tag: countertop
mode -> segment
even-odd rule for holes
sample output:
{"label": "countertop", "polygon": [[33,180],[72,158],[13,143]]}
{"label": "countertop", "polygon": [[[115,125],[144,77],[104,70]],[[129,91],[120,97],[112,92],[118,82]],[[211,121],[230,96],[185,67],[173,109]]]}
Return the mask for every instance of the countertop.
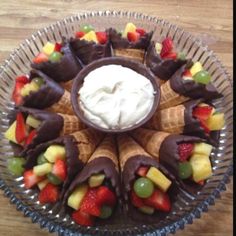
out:
{"label": "countertop", "polygon": [[[80,0],[66,0],[62,1],[56,0],[52,1],[46,0],[0,0],[0,65],[8,58],[10,52],[15,48],[25,39],[38,29],[63,18],[70,15],[95,10],[116,10],[133,11],[133,10],[168,20],[174,23],[206,41],[209,46],[216,54],[232,76],[233,56],[232,52],[233,50],[233,22],[232,18],[233,12],[233,0],[196,0],[192,1],[184,0],[148,0],[122,1],[118,0],[112,1]],[[232,231],[233,211],[233,190],[232,183],[227,185],[227,191],[222,193],[221,199],[216,199],[216,205],[210,207],[208,213],[204,213],[200,219],[194,220],[193,225],[187,225],[183,231],[181,230],[176,233],[176,236],[204,236],[220,236],[224,235],[228,236],[233,235]],[[42,230],[37,224],[32,224],[30,219],[23,217],[22,213],[16,211],[15,206],[10,204],[8,199],[4,197],[3,191],[0,191],[0,235],[15,236],[27,235],[38,236],[47,236],[51,235],[46,230]]]}

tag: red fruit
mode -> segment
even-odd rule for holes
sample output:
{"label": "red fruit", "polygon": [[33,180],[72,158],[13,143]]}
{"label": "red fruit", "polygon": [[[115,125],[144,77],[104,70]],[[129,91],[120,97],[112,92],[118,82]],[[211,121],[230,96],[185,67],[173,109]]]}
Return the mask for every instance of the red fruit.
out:
{"label": "red fruit", "polygon": [[136,32],[140,34],[140,36],[144,36],[146,33],[146,31],[145,30],[141,28],[137,28],[136,31]]}
{"label": "red fruit", "polygon": [[66,179],[67,175],[67,166],[65,161],[60,159],[57,159],[54,165],[53,166],[52,173],[62,180],[63,182]]}
{"label": "red fruit", "polygon": [[82,38],[85,34],[85,32],[79,31],[75,33],[75,37],[78,38]]}
{"label": "red fruit", "polygon": [[201,120],[207,120],[210,116],[212,112],[213,108],[214,107],[208,106],[204,106],[200,107],[198,106],[194,108],[193,111],[192,115],[197,118]]}
{"label": "red fruit", "polygon": [[32,169],[30,170],[25,171],[23,175],[25,187],[26,189],[30,189],[31,188],[44,179],[43,175],[42,177],[41,175],[40,177],[34,174]]}
{"label": "red fruit", "polygon": [[25,84],[21,83],[18,83],[16,82],[14,90],[12,95],[12,99],[15,103],[16,105],[20,105],[22,103],[23,99],[23,98],[20,93],[22,88],[23,88]]}
{"label": "red fruit", "polygon": [[178,145],[178,151],[180,159],[178,159],[182,162],[188,160],[189,157],[191,156],[194,146],[192,143],[182,143]]}
{"label": "red fruit", "polygon": [[87,192],[85,196],[82,201],[80,210],[88,214],[99,217],[101,212],[100,206],[97,202],[97,188],[90,188]]}
{"label": "red fruit", "polygon": [[207,122],[203,120],[199,120],[200,122],[201,127],[202,127],[207,134],[209,134],[211,131],[208,127],[206,123]]}
{"label": "red fruit", "polygon": [[142,177],[145,177],[149,169],[148,167],[143,166],[139,168],[136,172],[136,174]]}
{"label": "red fruit", "polygon": [[116,203],[116,196],[108,187],[104,186],[100,186],[98,189],[97,194],[97,202],[100,206],[104,204],[111,206],[114,206]]}
{"label": "red fruit", "polygon": [[100,44],[105,44],[107,41],[107,36],[106,32],[96,32],[97,39]]}
{"label": "red fruit", "polygon": [[158,189],[155,189],[155,190],[151,196],[149,198],[143,199],[144,204],[154,208],[162,211],[169,212],[171,208],[171,205],[170,200],[168,194],[163,192]]}
{"label": "red fruit", "polygon": [[202,186],[205,184],[205,181],[203,180],[200,181],[196,183]]}
{"label": "red fruit", "polygon": [[59,197],[59,192],[58,187],[50,183],[48,183],[41,191],[39,194],[39,202],[43,204],[48,203],[54,203],[58,201]]}
{"label": "red fruit", "polygon": [[35,129],[31,131],[28,136],[25,142],[25,146],[29,145],[32,141],[34,137],[35,137],[37,133]]}
{"label": "red fruit", "polygon": [[39,64],[43,62],[47,62],[48,60],[48,56],[45,54],[41,52],[41,53],[38,54],[33,60],[34,63]]}
{"label": "red fruit", "polygon": [[143,200],[137,196],[133,190],[131,192],[131,201],[134,206],[138,208],[145,206],[144,205]]}
{"label": "red fruit", "polygon": [[93,224],[94,217],[80,210],[76,211],[75,210],[72,214],[72,219],[78,224],[84,226],[92,226]]}
{"label": "red fruit", "polygon": [[16,135],[16,140],[19,144],[23,142],[27,137],[27,131],[24,118],[22,113],[20,112],[18,112],[16,118],[16,130],[15,137]]}
{"label": "red fruit", "polygon": [[173,52],[169,52],[171,53],[166,54],[161,58],[166,59],[171,59],[175,60],[177,57],[177,53]]}
{"label": "red fruit", "polygon": [[59,52],[61,51],[62,45],[59,43],[55,43],[54,51]]}
{"label": "red fruit", "polygon": [[25,85],[25,84],[29,83],[29,79],[25,76],[18,76],[16,79],[16,83],[21,83]]}
{"label": "red fruit", "polygon": [[169,37],[165,38],[162,42],[162,49],[160,55],[162,57],[164,57],[172,51],[173,47],[173,42],[171,38]]}
{"label": "red fruit", "polygon": [[140,34],[136,32],[128,32],[127,37],[130,42],[135,42],[139,40],[140,36]]}
{"label": "red fruit", "polygon": [[192,75],[190,71],[190,69],[189,71],[188,69],[184,71],[182,75],[183,76],[188,77],[192,77]]}

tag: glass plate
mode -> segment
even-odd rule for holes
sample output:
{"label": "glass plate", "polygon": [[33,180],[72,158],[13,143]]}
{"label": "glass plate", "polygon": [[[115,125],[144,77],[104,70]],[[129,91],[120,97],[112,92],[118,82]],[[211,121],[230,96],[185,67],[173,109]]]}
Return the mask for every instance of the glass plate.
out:
{"label": "glass plate", "polygon": [[[0,143],[0,188],[4,190],[5,194],[16,206],[17,210],[22,211],[24,215],[32,218],[32,222],[39,223],[42,228],[48,228],[49,232],[56,232],[60,235],[114,235],[165,235],[169,233],[173,233],[178,229],[183,229],[186,223],[192,223],[194,218],[200,218],[202,212],[208,210],[208,206],[214,204],[215,198],[220,197],[220,192],[226,189],[226,185],[232,172],[232,148],[233,140],[232,125],[233,121],[232,114],[233,95],[230,77],[216,56],[201,41],[182,29],[164,20],[138,13],[124,12],[105,11],[103,12],[94,12],[76,15],[67,18],[38,31],[19,45],[1,67],[0,72]],[[69,216],[64,213],[64,209],[57,204],[52,206],[48,205],[41,206],[37,199],[37,193],[33,190],[24,190],[22,178],[15,178],[7,171],[6,164],[7,158],[12,156],[13,152],[8,142],[3,135],[8,126],[8,120],[7,115],[14,107],[10,99],[15,77],[28,72],[30,68],[30,62],[36,56],[46,41],[61,41],[63,36],[68,37],[73,36],[82,24],[89,23],[95,26],[96,30],[103,30],[111,26],[121,29],[130,21],[139,26],[144,28],[148,31],[153,30],[155,31],[153,39],[159,41],[167,36],[172,37],[178,49],[186,53],[186,55],[195,61],[199,60],[203,65],[205,69],[209,71],[213,79],[214,84],[220,92],[224,95],[223,99],[215,103],[219,110],[225,113],[226,124],[220,134],[220,140],[219,147],[214,149],[211,156],[213,165],[213,176],[207,182],[203,190],[195,195],[190,195],[181,190],[176,201],[173,205],[173,209],[166,219],[151,225],[143,224],[137,224],[129,220],[124,213],[110,224],[93,227],[82,227],[73,223]]]}

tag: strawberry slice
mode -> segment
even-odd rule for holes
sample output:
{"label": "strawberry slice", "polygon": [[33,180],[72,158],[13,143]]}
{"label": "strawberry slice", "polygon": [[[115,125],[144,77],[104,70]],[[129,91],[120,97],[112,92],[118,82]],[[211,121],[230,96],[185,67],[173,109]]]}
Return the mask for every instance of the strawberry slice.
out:
{"label": "strawberry slice", "polygon": [[158,189],[155,189],[155,190],[151,196],[149,198],[143,199],[144,204],[156,208],[154,209],[160,210],[165,212],[169,212],[171,208],[171,205],[170,200],[168,194],[163,192]]}
{"label": "strawberry slice", "polygon": [[25,146],[29,145],[32,141],[34,137],[35,137],[37,133],[35,129],[31,131],[28,136],[25,142]]}
{"label": "strawberry slice", "polygon": [[33,187],[38,183],[42,181],[44,178],[43,176],[39,176],[35,175],[32,169],[30,170],[25,171],[23,175],[25,187],[27,189],[29,189]]}
{"label": "strawberry slice", "polygon": [[138,28],[137,27],[136,32],[140,34],[140,36],[144,36],[146,33],[146,31],[142,28]]}
{"label": "strawberry slice", "polygon": [[149,169],[148,167],[142,166],[136,171],[136,174],[142,177],[145,177]]}
{"label": "strawberry slice", "polygon": [[203,180],[199,181],[196,183],[202,186],[205,184],[205,181]]}
{"label": "strawberry slice", "polygon": [[48,56],[45,54],[41,52],[41,53],[38,54],[33,60],[34,63],[39,64],[43,62],[47,62],[48,60]]}
{"label": "strawberry slice", "polygon": [[54,51],[59,52],[61,51],[62,46],[63,45],[59,43],[55,43]]}
{"label": "strawberry slice", "polygon": [[188,160],[192,153],[194,146],[192,143],[182,143],[178,145],[178,150],[180,161],[183,162],[187,160]]}
{"label": "strawberry slice", "polygon": [[52,173],[62,180],[63,182],[66,179],[67,175],[67,166],[65,161],[60,159],[57,159],[54,165],[53,166]]}
{"label": "strawberry slice", "polygon": [[59,197],[59,192],[58,187],[50,183],[48,183],[41,191],[39,194],[38,198],[40,203],[43,204],[50,203],[54,203],[58,201]]}
{"label": "strawberry slice", "polygon": [[12,99],[15,103],[16,105],[20,105],[23,101],[23,96],[22,98],[20,91],[21,93],[21,89],[25,86],[24,85],[23,83],[16,83],[14,89],[13,93],[12,94]]}
{"label": "strawberry slice", "polygon": [[94,217],[84,212],[79,209],[79,210],[73,212],[72,215],[72,219],[78,224],[84,226],[92,226],[94,222],[92,221],[94,221]]}
{"label": "strawberry slice", "polygon": [[104,186],[100,186],[98,189],[97,194],[97,202],[100,206],[104,204],[111,206],[114,206],[116,203],[116,196],[108,187]]}
{"label": "strawberry slice", "polygon": [[169,52],[168,54],[165,54],[161,57],[164,59],[171,59],[175,60],[177,57],[177,53],[173,52]]}
{"label": "strawberry slice", "polygon": [[133,190],[131,192],[131,201],[134,206],[138,208],[140,208],[144,206],[143,200],[137,196]]}
{"label": "strawberry slice", "polygon": [[213,108],[214,107],[208,106],[204,106],[200,107],[198,106],[194,108],[193,111],[192,115],[197,118],[201,120],[205,120],[204,121],[208,119],[210,116],[212,112]]}
{"label": "strawberry slice", "polygon": [[184,71],[182,75],[184,77],[192,77],[191,71],[188,69]]}
{"label": "strawberry slice", "polygon": [[168,54],[172,51],[173,47],[173,42],[171,38],[169,37],[165,38],[162,42],[162,49],[160,55],[162,57],[166,56]]}
{"label": "strawberry slice", "polygon": [[100,44],[105,44],[107,41],[107,36],[106,32],[96,32],[97,39]]}
{"label": "strawberry slice", "polygon": [[127,37],[130,42],[135,42],[139,40],[140,36],[140,34],[136,32],[128,32]]}
{"label": "strawberry slice", "polygon": [[16,83],[21,83],[25,85],[25,84],[29,83],[29,78],[28,80],[27,76],[18,76],[16,79]]}
{"label": "strawberry slice", "polygon": [[97,188],[90,188],[87,192],[85,196],[82,201],[80,210],[86,213],[95,216],[100,216],[101,212],[100,206],[97,202]]}
{"label": "strawberry slice", "polygon": [[209,134],[211,131],[208,127],[206,123],[207,122],[203,120],[199,120],[200,122],[201,127],[202,127],[207,134]]}
{"label": "strawberry slice", "polygon": [[25,121],[22,113],[20,112],[18,112],[16,118],[16,130],[15,137],[16,135],[16,140],[19,144],[23,142],[27,137],[27,131]]}
{"label": "strawberry slice", "polygon": [[85,32],[81,31],[79,31],[75,33],[75,37],[78,38],[82,38],[85,34]]}

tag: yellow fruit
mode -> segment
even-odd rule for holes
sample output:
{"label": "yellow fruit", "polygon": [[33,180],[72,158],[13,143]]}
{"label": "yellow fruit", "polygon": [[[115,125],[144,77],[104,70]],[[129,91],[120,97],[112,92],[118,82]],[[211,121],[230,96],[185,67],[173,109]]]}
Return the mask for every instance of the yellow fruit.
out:
{"label": "yellow fruit", "polygon": [[65,147],[64,147],[60,145],[52,145],[48,147],[44,154],[45,158],[51,163],[53,163],[58,159],[65,160],[66,156],[66,152]]}
{"label": "yellow fruit", "polygon": [[129,22],[131,23],[127,23],[125,29],[122,34],[123,35],[121,36],[126,38],[127,37],[127,33],[130,32],[136,32],[136,27],[133,23]]}
{"label": "yellow fruit", "polygon": [[28,115],[26,119],[26,124],[36,129],[38,128],[41,123],[41,121],[35,118],[31,115]]}
{"label": "yellow fruit", "polygon": [[44,46],[42,50],[43,52],[44,53],[49,56],[53,53],[55,48],[55,44],[51,43],[52,42],[47,42]]}
{"label": "yellow fruit", "polygon": [[160,53],[162,49],[162,44],[161,44],[157,42],[155,45],[155,49],[157,54],[161,54]]}
{"label": "yellow fruit", "polygon": [[151,169],[150,167],[146,175],[147,179],[148,178],[163,191],[166,192],[170,186],[172,182],[160,171],[156,168],[155,167],[151,167]]}
{"label": "yellow fruit", "polygon": [[39,189],[41,190],[50,182],[48,181],[50,180],[46,179],[42,181],[37,184]]}
{"label": "yellow fruit", "polygon": [[10,141],[11,141],[17,144],[15,133],[16,133],[16,122],[15,120],[4,134],[4,137]]}
{"label": "yellow fruit", "polygon": [[199,154],[195,154],[191,156],[190,160],[189,160],[192,167],[193,175],[192,173],[193,180],[196,182],[200,182],[198,181],[204,180],[208,178],[212,175],[212,169],[210,160],[208,156]]}
{"label": "yellow fruit", "polygon": [[200,154],[208,156],[210,156],[212,149],[213,148],[212,145],[205,143],[201,142],[203,143],[195,143],[194,145],[193,154]]}
{"label": "yellow fruit", "polygon": [[43,176],[51,172],[52,170],[53,165],[49,163],[44,163],[46,164],[42,164],[40,165],[34,166],[33,171],[34,174],[38,176]]}
{"label": "yellow fruit", "polygon": [[93,42],[98,43],[97,37],[95,31],[91,30],[93,31],[90,31],[84,35],[81,39],[81,40],[85,39],[83,40],[90,41],[95,41]]}
{"label": "yellow fruit", "polygon": [[200,71],[204,69],[203,68],[200,62],[195,62],[191,68],[190,71],[192,75],[193,76]]}
{"label": "yellow fruit", "polygon": [[88,181],[90,187],[96,187],[100,186],[103,182],[105,178],[105,175],[103,174],[98,174],[90,176],[89,180]]}
{"label": "yellow fruit", "polygon": [[22,97],[27,96],[31,93],[29,92],[35,92],[39,90],[39,86],[33,81],[31,81],[31,82],[25,85],[24,86],[21,90],[20,93]]}
{"label": "yellow fruit", "polygon": [[80,207],[80,205],[84,197],[88,190],[88,186],[86,184],[82,184],[84,185],[81,185],[75,189],[68,199],[67,204],[67,205],[76,210],[78,210]]}
{"label": "yellow fruit", "polygon": [[209,117],[209,118],[206,122],[207,127],[212,131],[220,130],[224,127],[225,123],[224,114],[222,113],[219,113],[215,114]]}

